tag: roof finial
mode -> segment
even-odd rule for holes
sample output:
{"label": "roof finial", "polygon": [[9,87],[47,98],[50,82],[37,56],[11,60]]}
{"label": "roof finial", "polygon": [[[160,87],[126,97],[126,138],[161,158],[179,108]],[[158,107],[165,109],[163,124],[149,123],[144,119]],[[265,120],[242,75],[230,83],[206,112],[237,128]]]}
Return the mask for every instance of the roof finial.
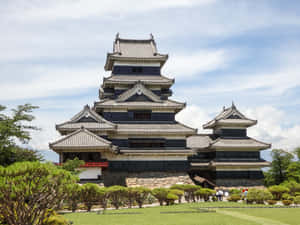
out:
{"label": "roof finial", "polygon": [[150,40],[154,40],[154,37],[152,33],[150,33]]}
{"label": "roof finial", "polygon": [[117,32],[116,36],[116,40],[119,39],[119,32]]}
{"label": "roof finial", "polygon": [[232,108],[236,108],[236,107],[234,103],[234,101],[232,101]]}

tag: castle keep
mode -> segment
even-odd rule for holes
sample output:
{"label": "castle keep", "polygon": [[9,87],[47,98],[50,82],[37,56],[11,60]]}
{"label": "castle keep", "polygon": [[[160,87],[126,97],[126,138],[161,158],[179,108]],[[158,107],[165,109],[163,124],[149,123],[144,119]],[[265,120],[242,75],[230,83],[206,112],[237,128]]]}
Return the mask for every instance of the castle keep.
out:
{"label": "castle keep", "polygon": [[260,168],[270,164],[260,158],[260,151],[269,148],[268,144],[252,139],[247,136],[246,128],[255,124],[257,121],[249,119],[237,110],[234,104],[229,108],[225,109],[213,120],[204,125],[204,129],[213,129],[212,134],[202,135],[197,134],[197,130],[175,121],[175,115],[185,107],[185,103],[178,102],[169,98],[172,94],[171,87],[175,80],[161,75],[161,69],[167,60],[169,55],[159,53],[152,35],[150,39],[140,40],[122,39],[117,35],[113,47],[113,52],[106,55],[105,71],[111,71],[111,76],[104,78],[99,91],[99,99],[91,108],[87,105],[69,121],[56,125],[56,129],[64,136],[59,140],[50,144],[50,148],[59,154],[60,163],[76,157],[85,161],[84,168],[80,174],[81,182],[98,182],[107,185],[121,185],[134,186],[139,185],[151,187],[168,186],[178,183],[184,184],[195,182],[202,185],[215,186],[252,186],[261,185],[263,176]]}

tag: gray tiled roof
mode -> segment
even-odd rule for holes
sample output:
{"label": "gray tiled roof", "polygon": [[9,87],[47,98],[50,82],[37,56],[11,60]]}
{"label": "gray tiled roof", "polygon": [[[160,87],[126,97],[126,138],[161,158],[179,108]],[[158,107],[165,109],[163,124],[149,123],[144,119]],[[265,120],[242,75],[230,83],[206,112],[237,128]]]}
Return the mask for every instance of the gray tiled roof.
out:
{"label": "gray tiled roof", "polygon": [[117,130],[118,134],[147,134],[145,135],[150,134],[152,135],[159,134],[165,135],[163,134],[178,134],[191,135],[196,134],[197,130],[184,125],[179,123],[175,123],[177,124],[118,124],[118,126]]}
{"label": "gray tiled roof", "polygon": [[153,84],[154,85],[163,85],[170,86],[174,83],[174,79],[170,79],[164,76],[160,76],[154,75],[155,76],[146,75],[140,76],[142,75],[113,75],[103,79],[103,87],[110,86],[108,85],[115,84],[133,84],[138,81],[140,81],[147,85]]}
{"label": "gray tiled roof", "polygon": [[211,142],[211,147],[214,148],[220,148],[218,149],[227,148],[232,148],[230,149],[239,148],[244,148],[259,149],[261,150],[266,149],[271,147],[271,145],[254,139],[253,138],[241,139],[237,139],[219,138]]}
{"label": "gray tiled roof", "polygon": [[187,147],[195,149],[203,149],[207,148],[218,149],[222,150],[223,149],[230,149],[234,150],[235,149],[244,148],[262,150],[266,149],[271,147],[271,145],[248,137],[243,139],[241,138],[230,139],[228,138],[218,138],[214,140],[213,140],[209,134],[203,134],[201,135],[194,135],[187,138]]}
{"label": "gray tiled roof", "polygon": [[[233,126],[248,127],[256,124],[257,122],[257,120],[253,120],[248,118],[238,110],[234,104],[232,104],[232,106],[228,108],[226,108],[224,107],[223,111],[219,114],[212,120],[205,124],[203,126],[204,129],[213,128],[219,125],[220,126]],[[230,118],[232,117],[237,117],[235,118]]]}
{"label": "gray tiled roof", "polygon": [[152,35],[150,39],[139,40],[135,39],[122,39],[117,36],[114,42],[113,53],[108,53],[107,56],[105,67],[106,70],[111,70],[114,60],[121,61],[130,61],[137,62],[135,61],[148,62],[160,62],[161,66],[167,61],[168,55],[158,53],[155,41],[154,40]]}
{"label": "gray tiled roof", "polygon": [[116,100],[108,99],[106,99],[106,100],[95,102],[94,106],[95,110],[104,108],[121,109],[170,109],[174,110],[173,109],[177,112],[184,108],[186,103],[182,103],[178,102],[168,99],[169,100],[164,100],[161,102],[140,101],[117,102]]}
{"label": "gray tiled roof", "polygon": [[50,148],[54,150],[75,149],[84,149],[82,150],[89,149],[109,149],[111,146],[111,142],[96,135],[84,128],[82,128],[62,138],[55,142],[49,144]]}
{"label": "gray tiled roof", "polygon": [[[79,112],[79,113],[74,116],[68,121],[61,124],[56,125],[56,129],[62,133],[67,132],[72,132],[83,127],[92,131],[101,130],[114,130],[117,126],[111,122],[106,120],[98,114],[87,105]],[[89,117],[93,118],[96,122],[80,122],[79,120],[84,117]]]}

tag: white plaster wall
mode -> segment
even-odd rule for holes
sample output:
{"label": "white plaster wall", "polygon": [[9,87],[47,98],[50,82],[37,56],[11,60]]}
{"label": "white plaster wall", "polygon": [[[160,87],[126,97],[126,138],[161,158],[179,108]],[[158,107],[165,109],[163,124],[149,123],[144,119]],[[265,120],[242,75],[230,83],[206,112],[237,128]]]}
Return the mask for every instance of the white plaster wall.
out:
{"label": "white plaster wall", "polygon": [[101,174],[101,168],[84,168],[83,170],[82,168],[82,172],[79,174],[79,178],[82,179],[97,179],[99,174],[100,176]]}

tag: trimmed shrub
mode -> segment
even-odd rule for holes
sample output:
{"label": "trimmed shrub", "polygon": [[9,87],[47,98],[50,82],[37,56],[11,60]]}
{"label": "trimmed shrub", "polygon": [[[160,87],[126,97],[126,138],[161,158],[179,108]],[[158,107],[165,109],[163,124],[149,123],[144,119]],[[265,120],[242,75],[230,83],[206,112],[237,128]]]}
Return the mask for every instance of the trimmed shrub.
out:
{"label": "trimmed shrub", "polygon": [[267,200],[267,203],[270,205],[274,205],[278,202],[275,200]]}
{"label": "trimmed shrub", "polygon": [[230,196],[226,199],[230,202],[239,202],[237,201],[241,200],[241,196],[238,194],[234,194]]}
{"label": "trimmed shrub", "polygon": [[275,185],[268,188],[268,189],[272,194],[273,195],[275,200],[280,200],[282,199],[282,195],[285,193],[288,193],[289,192],[289,188],[286,187],[282,185]]}
{"label": "trimmed shrub", "polygon": [[126,198],[128,206],[128,208],[132,208],[132,207],[134,204],[137,192],[137,189],[134,187],[128,187],[126,190]]}
{"label": "trimmed shrub", "polygon": [[127,189],[125,187],[117,185],[113,186],[112,186],[107,189],[108,195],[112,205],[117,209],[121,206],[126,197],[126,193]]}
{"label": "trimmed shrub", "polygon": [[99,191],[100,187],[96,184],[92,183],[87,183],[83,185],[82,186],[81,191],[81,195],[82,201],[86,207],[88,212],[91,211],[93,205],[95,205],[99,200]]}
{"label": "trimmed shrub", "polygon": [[184,188],[185,196],[185,200],[188,202],[192,201],[195,202],[195,192],[200,189],[201,189],[201,186],[194,185],[190,184],[185,184],[183,188]]}
{"label": "trimmed shrub", "polygon": [[65,218],[61,216],[54,212],[52,212],[51,215],[52,216],[50,216],[46,219],[43,221],[42,225],[66,225],[70,224],[64,219]]}
{"label": "trimmed shrub", "polygon": [[68,194],[66,200],[69,207],[72,211],[73,212],[75,212],[77,208],[79,203],[81,202],[81,198],[82,188],[79,184],[75,183],[76,184],[71,184],[66,186],[67,192]]}
{"label": "trimmed shrub", "polygon": [[175,189],[184,191],[185,185],[183,184],[177,184],[173,185],[169,188],[171,189]]}
{"label": "trimmed shrub", "polygon": [[290,200],[282,200],[282,203],[286,206],[288,206],[292,204],[292,201]]}
{"label": "trimmed shrub", "polygon": [[151,190],[145,187],[137,187],[135,188],[136,192],[135,199],[138,204],[139,208],[143,208],[142,207],[147,198],[151,192]]}
{"label": "trimmed shrub", "polygon": [[204,201],[208,201],[210,196],[213,196],[216,192],[217,191],[207,188],[202,188],[198,190],[195,193],[196,196],[200,196],[201,199],[204,199]]}
{"label": "trimmed shrub", "polygon": [[294,199],[294,197],[287,193],[284,193],[282,196],[282,200],[289,200],[293,201]]}
{"label": "trimmed shrub", "polygon": [[229,192],[230,195],[241,195],[241,193],[242,193],[240,189],[230,189]]}
{"label": "trimmed shrub", "polygon": [[296,193],[300,193],[300,183],[298,183],[294,181],[290,181],[288,182],[284,182],[282,185],[288,188],[289,190],[290,195],[295,196],[298,194]]}
{"label": "trimmed shrub", "polygon": [[171,205],[169,204],[173,205],[176,199],[177,200],[178,200],[178,196],[170,192],[167,194],[166,201],[167,205]]}
{"label": "trimmed shrub", "polygon": [[247,203],[257,202],[255,203],[259,204],[264,204],[264,201],[271,200],[273,197],[271,193],[267,190],[257,189],[251,188],[253,189],[249,189],[247,196]]}
{"label": "trimmed shrub", "polygon": [[106,209],[108,204],[109,197],[109,193],[107,188],[105,187],[100,187],[98,191],[98,196],[99,202],[103,209],[103,211],[104,213]]}
{"label": "trimmed shrub", "polygon": [[166,188],[156,188],[152,190],[152,194],[159,202],[162,207],[164,201],[166,201],[169,190]]}
{"label": "trimmed shrub", "polygon": [[170,193],[174,194],[178,196],[178,203],[181,203],[182,197],[184,195],[184,191],[177,189],[172,189],[171,188]]}
{"label": "trimmed shrub", "polygon": [[300,196],[296,196],[294,199],[294,204],[295,204],[299,205],[300,203]]}

